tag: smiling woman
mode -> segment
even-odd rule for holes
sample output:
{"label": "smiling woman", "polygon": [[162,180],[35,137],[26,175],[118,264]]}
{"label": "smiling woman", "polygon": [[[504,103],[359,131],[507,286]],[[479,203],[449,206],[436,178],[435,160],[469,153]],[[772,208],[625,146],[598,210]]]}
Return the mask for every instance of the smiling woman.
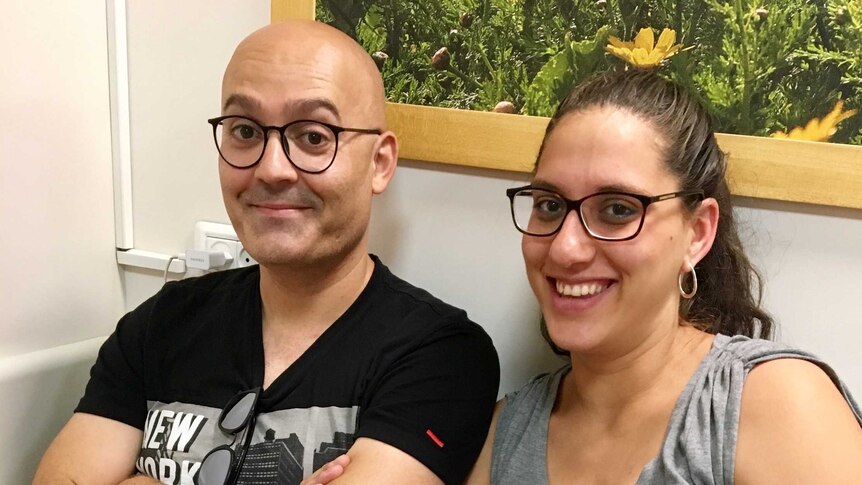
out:
{"label": "smiling woman", "polygon": [[725,157],[718,147],[706,110],[682,88],[648,72],[628,72],[593,76],[569,93],[548,125],[530,185],[509,191],[514,225],[523,233],[522,248],[528,279],[542,311],[545,336],[552,348],[570,361],[554,373],[541,375],[502,400],[469,484],[638,483],[782,483],[788,481],[850,483],[862,477],[862,412],[831,368],[815,356],[771,341],[773,318],[760,308],[760,279],[740,245],[725,175]]}

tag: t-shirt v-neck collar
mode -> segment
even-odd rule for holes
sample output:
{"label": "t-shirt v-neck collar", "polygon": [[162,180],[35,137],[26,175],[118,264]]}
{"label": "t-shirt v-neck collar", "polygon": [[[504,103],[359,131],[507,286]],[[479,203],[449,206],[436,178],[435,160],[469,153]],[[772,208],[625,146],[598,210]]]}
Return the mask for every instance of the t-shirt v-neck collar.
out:
{"label": "t-shirt v-neck collar", "polygon": [[[363,310],[374,282],[380,278],[382,272],[386,270],[376,256],[370,254],[374,267],[371,275],[365,286],[356,299],[296,360],[270,383],[262,392],[260,398],[262,406],[277,396],[283,396],[293,391],[307,375],[305,369],[309,368],[316,359],[320,357],[328,342],[335,338],[345,326],[355,319],[354,315]],[[264,378],[265,366],[265,359],[262,330],[263,322],[262,301],[259,280],[251,295],[249,309],[248,327],[253,345],[253,353],[249,361],[253,368],[253,374],[255,382],[262,387]]]}

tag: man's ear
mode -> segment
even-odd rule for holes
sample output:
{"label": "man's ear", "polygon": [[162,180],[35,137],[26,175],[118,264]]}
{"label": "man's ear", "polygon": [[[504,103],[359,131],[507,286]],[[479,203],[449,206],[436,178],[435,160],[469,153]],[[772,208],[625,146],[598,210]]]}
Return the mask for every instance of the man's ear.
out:
{"label": "man's ear", "polygon": [[398,145],[397,138],[394,133],[389,130],[378,136],[373,156],[372,193],[376,195],[385,191],[394,174],[397,165],[398,155]]}
{"label": "man's ear", "polygon": [[[692,265],[695,265],[704,258],[711,248],[715,239],[720,216],[718,202],[713,198],[706,198],[700,204],[691,217],[690,221],[692,234],[687,253],[688,259]],[[684,272],[690,271],[686,266],[679,271]]]}

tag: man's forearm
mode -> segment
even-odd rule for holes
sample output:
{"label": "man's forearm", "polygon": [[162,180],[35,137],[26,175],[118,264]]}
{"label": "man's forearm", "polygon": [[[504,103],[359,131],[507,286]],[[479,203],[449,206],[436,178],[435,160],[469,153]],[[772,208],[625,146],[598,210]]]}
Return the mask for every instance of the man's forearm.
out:
{"label": "man's forearm", "polygon": [[[37,475],[33,482],[33,485],[81,485],[73,479],[68,477],[48,476],[43,475],[41,476]],[[144,475],[137,475],[121,481],[118,485],[161,485],[161,482]]]}
{"label": "man's forearm", "polygon": [[[115,485],[128,482],[136,471],[134,462],[140,447],[142,431],[122,423],[105,418],[81,413],[75,413],[46,451],[33,480],[33,485],[73,485],[77,484],[98,485]],[[146,477],[142,477],[147,481],[136,481],[131,483],[141,485],[157,483]]]}

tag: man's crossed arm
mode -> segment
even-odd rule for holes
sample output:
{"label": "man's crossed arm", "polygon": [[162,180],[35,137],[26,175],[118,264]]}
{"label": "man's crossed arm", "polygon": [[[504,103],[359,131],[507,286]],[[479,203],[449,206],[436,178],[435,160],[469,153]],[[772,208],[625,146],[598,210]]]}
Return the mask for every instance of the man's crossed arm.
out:
{"label": "man's crossed arm", "polygon": [[[75,413],[54,440],[44,455],[32,485],[147,485],[160,483],[154,479],[135,474],[135,461],[138,456],[143,435],[141,430],[118,421],[83,413]],[[334,485],[404,483],[423,485],[439,485],[443,482],[423,464],[408,454],[392,446],[370,438],[359,438],[346,454],[323,467],[301,484],[303,485],[329,484]]]}

